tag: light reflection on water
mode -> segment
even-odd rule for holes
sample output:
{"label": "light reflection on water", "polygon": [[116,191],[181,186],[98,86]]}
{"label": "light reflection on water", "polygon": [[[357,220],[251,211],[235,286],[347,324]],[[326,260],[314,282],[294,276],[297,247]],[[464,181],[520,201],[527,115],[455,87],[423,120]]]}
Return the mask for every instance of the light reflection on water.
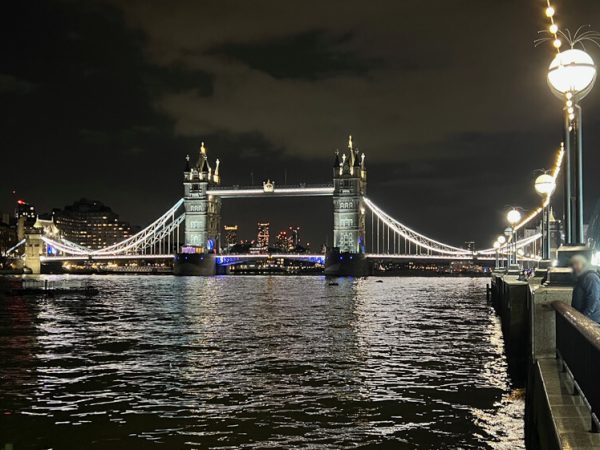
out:
{"label": "light reflection on water", "polygon": [[0,381],[0,443],[13,442],[15,450],[29,448],[82,449],[146,448],[150,445],[163,448],[338,448],[362,446],[376,448],[522,448],[522,402],[511,397],[499,326],[485,299],[484,279],[394,278],[357,280],[345,279],[334,287],[321,277],[231,277],[195,278],[108,276],[88,278],[102,292],[95,298],[0,298],[0,360],[3,366]]}

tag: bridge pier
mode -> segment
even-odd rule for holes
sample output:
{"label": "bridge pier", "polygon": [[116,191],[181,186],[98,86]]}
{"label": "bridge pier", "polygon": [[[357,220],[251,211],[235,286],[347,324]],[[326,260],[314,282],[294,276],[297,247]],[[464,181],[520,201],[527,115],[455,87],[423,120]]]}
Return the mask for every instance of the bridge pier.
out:
{"label": "bridge pier", "polygon": [[174,275],[185,276],[212,276],[216,275],[217,271],[216,257],[214,254],[200,253],[178,253],[175,257],[174,265],[173,267]]}
{"label": "bridge pier", "polygon": [[359,253],[341,252],[335,248],[326,253],[324,274],[331,276],[348,276],[359,277],[371,275],[371,269],[369,261],[367,261],[365,254]]}

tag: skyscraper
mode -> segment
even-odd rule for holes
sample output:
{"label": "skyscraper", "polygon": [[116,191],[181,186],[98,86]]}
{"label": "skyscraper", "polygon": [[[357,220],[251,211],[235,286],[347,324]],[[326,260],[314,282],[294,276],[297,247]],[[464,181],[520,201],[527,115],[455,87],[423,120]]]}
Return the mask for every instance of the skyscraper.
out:
{"label": "skyscraper", "polygon": [[229,247],[233,246],[238,243],[238,225],[224,225],[225,237],[226,245]]}
{"label": "skyscraper", "polygon": [[289,228],[288,235],[290,242],[291,246],[296,247],[301,244],[300,243],[300,227],[298,226],[290,226]]}
{"label": "skyscraper", "polygon": [[257,246],[261,248],[268,248],[270,239],[270,223],[266,222],[262,223],[260,221],[257,225]]}

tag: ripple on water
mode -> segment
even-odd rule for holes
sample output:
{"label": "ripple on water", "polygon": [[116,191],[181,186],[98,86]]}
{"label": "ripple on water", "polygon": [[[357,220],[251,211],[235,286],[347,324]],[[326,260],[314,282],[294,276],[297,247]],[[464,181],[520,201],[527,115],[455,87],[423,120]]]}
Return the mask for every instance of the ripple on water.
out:
{"label": "ripple on water", "polygon": [[194,278],[114,276],[88,278],[102,292],[96,298],[0,298],[0,358],[3,368],[0,380],[0,443],[13,442],[16,449],[37,448],[146,448],[150,445],[165,448],[338,448],[362,446],[376,448],[522,448],[522,400],[511,394],[498,323],[485,300],[485,279],[387,278],[382,282],[344,279],[336,287],[319,277],[232,277]]}

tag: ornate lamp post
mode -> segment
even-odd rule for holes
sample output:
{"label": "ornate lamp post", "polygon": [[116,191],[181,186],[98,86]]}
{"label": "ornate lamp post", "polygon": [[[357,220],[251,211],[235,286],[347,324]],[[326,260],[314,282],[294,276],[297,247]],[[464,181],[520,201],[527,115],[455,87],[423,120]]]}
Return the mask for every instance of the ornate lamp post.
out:
{"label": "ornate lamp post", "polygon": [[544,200],[542,208],[542,218],[541,222],[542,238],[542,260],[546,261],[550,259],[550,230],[549,225],[550,206],[549,201],[550,195],[554,192],[556,185],[554,177],[548,174],[542,174],[535,179],[535,189],[538,194],[543,197]]}
{"label": "ornate lamp post", "polygon": [[499,265],[499,253],[501,245],[502,244],[498,241],[495,241],[493,245],[496,254],[495,267],[497,270],[500,266]]}
{"label": "ornate lamp post", "polygon": [[[565,102],[565,164],[563,164],[565,233],[567,244],[578,244],[584,242],[583,227],[583,186],[582,163],[582,113],[579,103],[591,90],[595,81],[597,72],[593,59],[584,51],[579,49],[571,48],[557,54],[549,66],[547,78],[550,89],[557,97]],[[576,36],[570,42],[572,47],[583,39]],[[557,48],[561,47],[559,42]]]}
{"label": "ornate lamp post", "polygon": [[511,227],[508,227],[504,229],[504,235],[507,242],[506,247],[507,252],[506,265],[507,270],[508,268],[511,264],[512,249],[511,238],[513,231]]}
{"label": "ornate lamp post", "polygon": [[498,236],[493,246],[496,251],[496,268],[500,268],[500,250],[505,243],[506,243],[506,239],[505,236],[501,235],[499,236]]}
{"label": "ornate lamp post", "polygon": [[[510,237],[513,239],[514,255],[514,263],[517,264],[517,235],[515,231],[515,226],[521,221],[522,215],[517,209],[513,208],[507,213],[506,219],[510,227],[508,228]],[[511,252],[509,249],[509,256],[508,260],[510,266],[511,258]],[[505,234],[506,236],[506,229]]]}

